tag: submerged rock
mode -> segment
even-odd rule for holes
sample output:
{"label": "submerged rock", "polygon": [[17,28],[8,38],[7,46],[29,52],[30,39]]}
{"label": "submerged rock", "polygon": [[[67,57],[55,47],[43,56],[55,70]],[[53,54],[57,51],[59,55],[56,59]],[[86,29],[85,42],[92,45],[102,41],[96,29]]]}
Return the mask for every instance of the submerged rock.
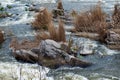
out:
{"label": "submerged rock", "polygon": [[12,47],[13,56],[18,60],[20,60],[34,63],[38,63],[43,66],[45,66],[51,68],[57,68],[61,66],[68,66],[75,67],[73,66],[83,67],[83,68],[87,67],[91,65],[92,64],[84,61],[82,61],[75,57],[70,55],[64,51],[62,50],[61,49],[61,45],[58,43],[52,40],[44,40],[46,41],[41,41],[40,45],[36,48],[30,49],[32,50],[27,50],[21,49],[17,50],[13,48]]}

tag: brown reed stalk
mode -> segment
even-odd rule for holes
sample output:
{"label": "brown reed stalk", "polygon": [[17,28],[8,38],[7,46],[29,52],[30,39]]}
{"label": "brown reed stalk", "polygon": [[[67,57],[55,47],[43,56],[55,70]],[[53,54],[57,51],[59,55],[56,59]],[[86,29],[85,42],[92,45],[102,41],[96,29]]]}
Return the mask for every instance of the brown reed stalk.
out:
{"label": "brown reed stalk", "polygon": [[57,35],[56,30],[53,24],[54,23],[50,23],[48,29],[48,31],[50,35],[50,39],[57,41]]}
{"label": "brown reed stalk", "polygon": [[59,21],[59,27],[57,28],[55,28],[52,22],[49,24],[48,30],[48,34],[45,32],[43,32],[36,36],[36,39],[39,40],[51,39],[56,41],[59,42],[63,41],[64,43],[66,41],[65,32],[63,23],[60,19]]}
{"label": "brown reed stalk", "polygon": [[106,15],[103,11],[100,4],[98,4],[90,10],[91,16],[91,18],[93,22],[96,21],[105,21],[106,19]]}
{"label": "brown reed stalk", "polygon": [[45,39],[50,39],[50,35],[45,32],[41,32],[41,33],[36,35],[35,38],[36,36],[36,41],[47,40]]}
{"label": "brown reed stalk", "polygon": [[81,13],[81,14],[76,16],[74,24],[75,28],[78,32],[82,32],[87,31],[84,29],[91,27],[92,25],[91,19],[89,14],[88,16],[88,13]]}
{"label": "brown reed stalk", "polygon": [[97,26],[95,26],[99,23],[97,22],[105,22],[106,20],[106,15],[102,10],[102,9],[100,5],[96,5],[94,8],[89,11],[84,12],[79,14],[80,15],[77,15],[74,22],[74,26],[76,30],[76,31],[81,32],[96,32],[97,30]]}
{"label": "brown reed stalk", "polygon": [[61,41],[65,42],[66,40],[64,27],[63,22],[62,20],[59,20],[59,24],[58,31],[58,37],[59,41]]}

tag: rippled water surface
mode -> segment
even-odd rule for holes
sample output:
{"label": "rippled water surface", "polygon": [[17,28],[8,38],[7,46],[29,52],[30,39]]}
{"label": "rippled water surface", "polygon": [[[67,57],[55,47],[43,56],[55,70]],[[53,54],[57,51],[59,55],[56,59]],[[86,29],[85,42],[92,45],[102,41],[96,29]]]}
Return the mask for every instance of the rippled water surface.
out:
{"label": "rippled water surface", "polygon": [[[34,38],[35,32],[28,23],[30,23],[34,18],[35,13],[33,12],[26,11],[26,8],[29,8],[30,5],[35,4],[39,7],[42,6],[46,7],[50,10],[56,7],[56,1],[58,0],[0,0],[1,6],[6,7],[5,11],[11,14],[13,16],[1,19],[0,20],[0,28],[2,28],[5,32],[6,41],[2,44],[2,48],[0,50],[0,80],[40,80],[41,77],[42,79],[43,80],[120,80],[120,51],[111,50],[107,48],[103,45],[96,41],[93,41],[85,38],[81,38],[73,37],[73,39],[75,43],[79,43],[80,46],[81,42],[84,46],[88,45],[92,45],[92,49],[96,50],[94,55],[90,55],[85,57],[79,56],[80,59],[92,62],[93,64],[92,66],[84,69],[76,67],[72,68],[64,67],[58,68],[60,69],[53,70],[39,66],[36,64],[20,63],[18,62],[12,57],[11,52],[9,49],[9,44],[11,40],[11,38],[16,37],[20,40],[27,37],[29,39],[33,40]],[[96,4],[98,0],[63,0],[63,5],[65,9],[66,10],[70,11],[73,9],[77,10],[78,11],[83,11],[89,9],[91,6]],[[115,3],[120,2],[119,0],[103,0],[102,3],[103,6],[102,7],[106,13],[111,14]],[[10,9],[6,8],[7,4],[8,5],[10,5],[13,7]],[[69,25],[67,25],[65,26],[69,27]],[[84,50],[87,51],[88,49]]]}

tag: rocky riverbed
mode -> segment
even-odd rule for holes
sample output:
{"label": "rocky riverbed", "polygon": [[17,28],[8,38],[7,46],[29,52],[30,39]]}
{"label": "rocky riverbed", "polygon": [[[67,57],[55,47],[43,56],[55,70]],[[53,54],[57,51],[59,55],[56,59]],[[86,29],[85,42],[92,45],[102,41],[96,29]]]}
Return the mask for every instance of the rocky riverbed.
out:
{"label": "rocky riverbed", "polygon": [[[82,44],[84,47],[85,48],[81,51],[84,52],[94,51],[94,54],[92,55],[84,56],[78,55],[79,59],[91,62],[93,65],[87,68],[73,67],[74,68],[66,67],[61,67],[57,69],[51,69],[44,67],[40,66],[39,67],[37,63],[35,64],[33,64],[18,62],[14,59],[9,48],[9,44],[12,38],[17,37],[19,40],[20,41],[25,38],[27,38],[31,40],[33,40],[36,33],[31,27],[30,23],[34,20],[35,12],[27,10],[31,7],[31,6],[36,5],[39,10],[40,5],[41,6],[46,7],[50,10],[56,7],[56,1],[52,0],[26,0],[0,0],[0,4],[1,2],[0,9],[2,6],[2,10],[1,8],[0,13],[3,12],[7,13],[12,16],[8,16],[0,18],[0,29],[4,30],[5,34],[5,40],[1,47],[0,52],[0,80],[47,80],[120,80],[120,69],[119,71],[120,65],[120,51],[111,50],[107,48],[102,44],[96,41],[91,40],[86,38],[78,37],[72,37],[75,46],[77,44],[78,46]],[[73,9],[80,11],[84,10],[84,8],[87,9],[92,5],[96,4],[98,2],[94,0],[85,0],[87,1],[81,0],[63,0],[63,5],[65,9],[69,11]],[[102,4],[105,11],[111,15],[113,8],[113,7],[116,2],[113,0],[103,0]],[[66,32],[67,36],[66,36],[69,40],[69,32]],[[70,28],[72,26],[66,25],[64,26]],[[55,23],[56,25],[58,24],[56,23]]]}

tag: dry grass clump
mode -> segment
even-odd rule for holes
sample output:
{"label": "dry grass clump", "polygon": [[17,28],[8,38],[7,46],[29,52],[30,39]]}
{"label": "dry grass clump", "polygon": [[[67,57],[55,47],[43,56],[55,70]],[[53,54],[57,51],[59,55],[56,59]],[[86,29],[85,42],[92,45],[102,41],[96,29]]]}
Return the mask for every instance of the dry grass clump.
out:
{"label": "dry grass clump", "polygon": [[57,31],[56,30],[53,24],[51,22],[49,25],[48,31],[50,35],[50,39],[57,41],[58,41]]}
{"label": "dry grass clump", "polygon": [[40,32],[40,34],[38,34],[34,37],[36,37],[36,41],[44,40],[49,39],[50,39],[50,37],[48,33],[46,32]]}
{"label": "dry grass clump", "polygon": [[98,24],[98,28],[97,32],[99,35],[99,40],[104,43],[107,42],[105,40],[107,37],[107,32],[108,28],[107,30],[108,24],[105,22],[101,22]]}
{"label": "dry grass clump", "polygon": [[116,4],[114,7],[114,11],[112,16],[113,24],[113,28],[120,28],[120,4]]}
{"label": "dry grass clump", "polygon": [[13,38],[9,46],[10,48],[19,49],[18,43],[19,44],[18,40],[15,38]]}
{"label": "dry grass clump", "polygon": [[98,4],[90,10],[91,18],[92,22],[99,21],[106,21],[106,15],[103,11],[100,4]]}
{"label": "dry grass clump", "polygon": [[64,9],[62,3],[62,2],[63,1],[59,0],[57,5],[57,9],[65,10]]}
{"label": "dry grass clump", "polygon": [[10,48],[14,48],[16,50],[24,49],[27,50],[31,50],[33,48],[38,47],[38,45],[39,45],[41,40],[50,39],[54,40],[58,42],[62,42],[61,41],[65,42],[66,38],[65,40],[65,30],[64,30],[62,22],[60,20],[59,24],[59,28],[57,30],[52,23],[49,23],[48,32],[44,32],[46,31],[39,33],[41,34],[36,35],[36,39],[33,41],[29,41],[31,40],[24,39],[21,43],[19,42],[18,41],[16,38],[13,38],[10,44]]}
{"label": "dry grass clump", "polygon": [[37,35],[36,38],[36,39],[40,40],[51,39],[56,41],[59,42],[63,41],[64,43],[66,41],[65,34],[64,25],[63,27],[63,23],[60,19],[59,23],[59,27],[57,28],[54,27],[53,23],[50,23],[48,29],[48,34],[45,32],[43,32]]}
{"label": "dry grass clump", "polygon": [[79,32],[84,32],[85,31],[86,32],[88,27],[89,29],[92,25],[91,16],[87,13],[82,13],[79,15],[77,15],[74,23],[75,29]]}
{"label": "dry grass clump", "polygon": [[65,36],[65,32],[63,22],[62,20],[59,20],[59,24],[58,31],[58,40],[61,41],[65,42],[66,40]]}
{"label": "dry grass clump", "polygon": [[26,49],[24,50],[29,50],[33,48],[38,47],[38,46],[40,42],[41,41],[35,41],[37,40],[32,41],[25,39],[20,43],[21,42],[17,42],[19,41],[15,38],[13,38],[11,42],[9,47],[12,48],[16,49],[14,50]]}
{"label": "dry grass clump", "polygon": [[78,14],[74,9],[73,11],[72,9],[71,14],[72,17],[76,17]]}
{"label": "dry grass clump", "polygon": [[50,14],[46,8],[43,8],[43,9],[39,11],[40,12],[36,15],[35,19],[32,23],[32,27],[35,29],[39,29],[48,30],[48,26],[50,22],[51,24],[52,18],[51,12]]}
{"label": "dry grass clump", "polygon": [[97,26],[99,22],[105,22],[106,20],[106,16],[104,12],[102,10],[100,5],[96,5],[94,8],[89,11],[82,13],[76,16],[76,18],[74,23],[75,29],[79,32],[97,32],[97,27],[96,24]]}

